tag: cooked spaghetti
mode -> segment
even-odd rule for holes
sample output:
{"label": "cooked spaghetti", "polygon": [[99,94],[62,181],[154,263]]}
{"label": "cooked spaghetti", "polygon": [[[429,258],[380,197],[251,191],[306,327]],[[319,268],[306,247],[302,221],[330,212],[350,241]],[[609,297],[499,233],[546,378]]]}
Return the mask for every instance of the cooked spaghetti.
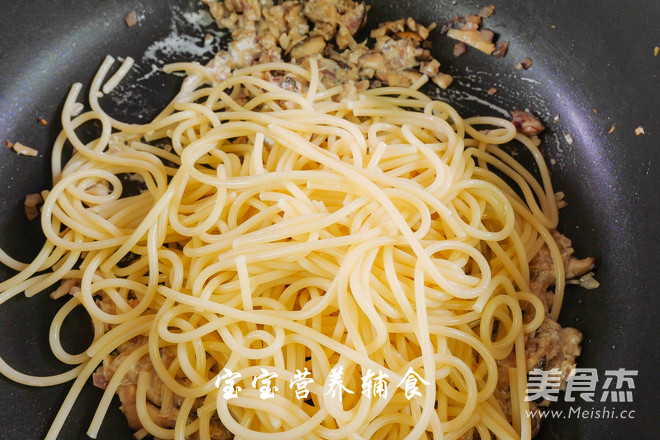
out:
{"label": "cooked spaghetti", "polygon": [[[52,353],[74,369],[54,377],[27,377],[0,360],[0,372],[18,382],[40,387],[75,380],[46,438],[55,439],[83,385],[93,376],[96,385],[106,389],[87,434],[94,438],[116,392],[136,437],[220,439],[369,439],[472,438],[529,439],[532,433],[525,393],[528,364],[524,341],[560,310],[565,279],[563,255],[552,233],[558,222],[557,202],[536,139],[518,133],[510,121],[492,117],[461,118],[451,106],[420,93],[425,76],[410,87],[382,87],[359,92],[348,85],[325,88],[313,58],[303,67],[282,63],[262,64],[239,70],[220,83],[200,64],[174,64],[166,69],[187,73],[181,92],[161,114],[145,126],[117,122],[102,110],[97,99],[120,79],[114,76],[106,88],[103,84],[114,60],[107,58],[93,81],[89,98],[91,111],[72,116],[81,85],[74,84],[63,108],[63,130],[53,147],[53,188],[45,194],[40,220],[47,240],[39,255],[26,266],[0,253],[0,259],[19,273],[0,284],[0,302],[23,292],[29,297],[60,284],[53,296],[72,295],[51,324]],[[94,340],[84,353],[70,355],[60,345],[59,331],[65,318],[75,307],[84,307],[93,322]],[[544,302],[531,288],[530,261],[541,252],[549,253],[554,279],[554,296]],[[540,183],[500,145],[516,141],[532,153],[540,172]],[[93,120],[102,126],[99,138],[84,144],[75,130]],[[124,175],[141,184],[142,192],[129,196]],[[74,155],[65,165],[62,156],[68,142],[74,147]],[[502,404],[502,391],[511,403]]]}

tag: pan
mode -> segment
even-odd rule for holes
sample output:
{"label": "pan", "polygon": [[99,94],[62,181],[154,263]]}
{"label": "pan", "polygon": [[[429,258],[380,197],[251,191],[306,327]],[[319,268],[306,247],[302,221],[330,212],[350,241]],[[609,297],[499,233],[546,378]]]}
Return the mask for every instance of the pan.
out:
{"label": "pan", "polygon": [[[600,390],[591,399],[561,400],[551,408],[565,411],[564,417],[547,417],[537,439],[657,439],[659,392],[656,370],[659,365],[658,323],[660,264],[660,173],[660,88],[657,81],[660,70],[660,3],[650,0],[584,2],[567,0],[543,2],[500,0],[487,24],[503,40],[511,41],[505,58],[492,58],[471,50],[459,58],[452,57],[452,43],[432,32],[433,53],[456,79],[449,90],[435,92],[465,115],[486,114],[501,116],[501,111],[526,107],[542,117],[548,128],[543,135],[544,153],[550,164],[555,188],[564,192],[568,207],[561,213],[560,230],[571,238],[580,256],[596,256],[599,288],[589,291],[569,285],[560,323],[578,328],[585,334],[578,366],[597,371]],[[143,122],[154,116],[173,96],[182,79],[158,71],[165,62],[197,60],[204,63],[223,45],[223,34],[194,1],[76,0],[49,1],[35,0],[28,2],[3,2],[0,24],[0,138],[28,144],[40,151],[37,157],[20,156],[8,149],[0,150],[0,247],[19,260],[30,261],[45,240],[37,222],[26,221],[23,206],[24,195],[46,189],[50,183],[49,149],[62,126],[57,119],[70,84],[77,82],[88,84],[105,55],[136,58],[136,66],[111,97],[104,98],[103,105],[112,116],[131,122]],[[48,325],[59,307],[46,294],[29,300],[20,296],[0,306],[0,354],[5,361],[26,374],[45,375],[64,371],[47,349]],[[44,436],[68,390],[67,384],[49,388],[27,388],[0,377],[0,439],[38,439]],[[368,27],[387,20],[410,16],[425,24],[446,22],[454,16],[475,13],[486,4],[472,0],[373,0]],[[90,385],[83,390],[61,432],[61,439],[82,439],[102,392]],[[82,313],[67,320],[65,346],[73,351],[83,349],[91,339],[88,319]],[[97,438],[104,439],[133,439],[116,400]],[[529,69],[516,70],[516,64],[527,56],[533,61]],[[615,371],[625,371],[631,379],[617,385]],[[615,401],[604,390],[630,390]],[[133,10],[138,22],[129,28],[124,17]],[[5,280],[13,271],[2,267],[0,277]],[[202,43],[207,32],[214,37],[211,45]],[[491,97],[486,92],[493,86],[499,91]]]}

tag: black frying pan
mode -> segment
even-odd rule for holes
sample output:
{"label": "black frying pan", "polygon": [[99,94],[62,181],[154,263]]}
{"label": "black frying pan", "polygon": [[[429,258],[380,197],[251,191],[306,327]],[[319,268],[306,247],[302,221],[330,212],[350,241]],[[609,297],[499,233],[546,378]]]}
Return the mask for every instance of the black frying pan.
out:
{"label": "black frying pan", "polygon": [[[632,402],[557,403],[554,409],[582,408],[591,417],[547,420],[538,439],[657,439],[659,394],[656,369],[659,365],[656,311],[660,308],[660,257],[659,193],[660,135],[660,55],[654,57],[653,48],[660,45],[660,2],[652,0],[550,1],[500,1],[485,25],[512,43],[507,56],[499,60],[471,50],[459,59],[452,59],[450,41],[436,42],[434,53],[456,78],[452,91],[439,93],[466,115],[499,113],[498,109],[529,108],[540,115],[549,127],[543,137],[556,188],[565,192],[569,207],[562,212],[561,230],[572,238],[580,256],[598,257],[597,277],[602,286],[591,292],[572,286],[568,290],[560,322],[583,330],[585,337],[579,366],[597,369],[602,387],[606,370],[638,370]],[[58,115],[71,82],[88,83],[105,55],[135,57],[138,65],[113,98],[105,98],[104,106],[113,115],[129,121],[146,121],[172,97],[181,79],[151,72],[166,61],[207,60],[218,47],[219,39],[205,51],[200,40],[207,31],[217,32],[193,14],[198,8],[197,1],[71,0],[58,1],[34,0],[22,2],[3,2],[0,23],[0,142],[9,139],[36,147],[42,153],[36,158],[27,158],[0,147],[0,246],[18,259],[30,260],[44,241],[37,222],[26,222],[22,206],[24,195],[49,187],[48,150],[59,130]],[[58,306],[45,295],[32,299],[16,298],[0,307],[0,355],[21,371],[34,374],[53,374],[64,370],[47,351],[47,328]],[[0,377],[0,439],[37,439],[43,437],[68,389],[67,385],[39,390],[18,385]],[[435,20],[441,24],[453,16],[474,13],[489,2],[437,0],[373,0],[370,24],[411,15],[426,25]],[[102,392],[90,386],[84,390],[62,431],[61,439],[82,439]],[[108,414],[99,439],[132,439],[117,402]],[[81,312],[79,322],[67,321],[71,349],[82,349],[89,340],[89,325]],[[622,409],[635,419],[595,418],[595,411],[605,408],[620,416]],[[528,55],[534,61],[529,71],[517,71],[514,64]],[[140,23],[130,28],[124,22],[125,14],[135,9]],[[185,43],[178,51],[157,51],[166,42]],[[191,35],[200,43],[195,47],[175,35]],[[494,85],[498,94],[489,98],[485,91]],[[636,137],[633,130],[642,125],[646,134]],[[180,17],[185,13],[197,23],[192,25]],[[11,272],[1,268],[0,275],[4,280]],[[49,122],[44,126],[37,121],[40,116]],[[569,146],[566,133],[575,140]]]}

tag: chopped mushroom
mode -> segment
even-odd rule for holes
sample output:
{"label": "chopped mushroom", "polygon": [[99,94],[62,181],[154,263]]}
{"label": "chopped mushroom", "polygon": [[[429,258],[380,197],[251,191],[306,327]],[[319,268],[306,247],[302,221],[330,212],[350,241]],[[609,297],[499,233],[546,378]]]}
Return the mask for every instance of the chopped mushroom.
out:
{"label": "chopped mushroom", "polygon": [[80,279],[71,278],[71,279],[62,280],[62,281],[59,287],[48,296],[53,299],[58,299],[68,294],[72,295],[80,291]]}
{"label": "chopped mushroom", "polygon": [[600,286],[599,282],[594,278],[594,274],[593,272],[589,272],[578,279],[578,284],[582,287],[588,290],[591,290],[596,288]]}
{"label": "chopped mushroom", "polygon": [[362,69],[370,69],[377,70],[385,68],[384,61],[384,57],[382,53],[370,52],[365,54],[359,58],[359,64]]}
{"label": "chopped mushroom", "polygon": [[403,75],[410,80],[411,80],[411,84],[419,80],[423,75],[423,74],[413,69],[408,69],[404,71]]}
{"label": "chopped mushroom", "polygon": [[438,74],[439,70],[440,64],[436,59],[432,59],[432,60],[420,63],[420,72],[427,75],[427,76],[432,77]]}
{"label": "chopped mushroom", "polygon": [[557,204],[557,206],[560,210],[568,205],[566,201],[564,199],[565,195],[564,192],[560,191],[553,194]]}
{"label": "chopped mushroom", "polygon": [[526,70],[528,69],[532,66],[532,62],[531,58],[527,57],[526,57],[520,61],[520,62],[516,64],[516,69],[520,70],[522,69]]}
{"label": "chopped mushroom", "polygon": [[38,155],[38,151],[32,148],[26,146],[18,142],[11,142],[8,140],[6,140],[6,148],[12,148],[17,154],[22,155],[29,156],[33,157]]}
{"label": "chopped mushroom", "polygon": [[516,109],[511,111],[511,121],[515,126],[517,131],[528,136],[536,135],[542,132],[546,128],[537,117],[530,112]]}
{"label": "chopped mushroom", "polygon": [[311,37],[301,41],[291,48],[290,55],[292,59],[300,60],[300,59],[320,54],[322,53],[326,45],[324,38],[320,36]]}
{"label": "chopped mushroom", "polygon": [[346,27],[340,24],[339,30],[336,36],[336,42],[339,49],[342,50],[347,48],[351,48],[355,47],[356,43],[352,35]]}
{"label": "chopped mushroom", "polygon": [[480,25],[482,21],[482,17],[478,15],[470,14],[469,13],[466,17],[466,21],[469,23],[473,23],[477,25]]}
{"label": "chopped mushroom", "polygon": [[430,33],[437,25],[437,23],[433,23],[427,27],[424,26],[418,23],[417,22],[416,28],[416,32],[425,40],[429,37]]}
{"label": "chopped mushroom", "polygon": [[26,217],[29,221],[31,221],[35,219],[39,216],[40,212],[39,208],[36,206],[28,206],[27,203],[24,206],[24,210]]}
{"label": "chopped mushroom", "polygon": [[432,78],[432,80],[435,84],[444,89],[448,88],[449,86],[453,81],[453,77],[450,75],[442,73],[438,74]]}
{"label": "chopped mushroom", "polygon": [[478,14],[480,17],[487,18],[491,16],[494,12],[495,8],[492,4],[491,5],[483,7],[479,12]]}
{"label": "chopped mushroom", "polygon": [[493,54],[495,47],[493,43],[483,40],[482,36],[480,32],[476,30],[469,30],[451,29],[446,33],[449,37],[465,43],[489,55]]}
{"label": "chopped mushroom", "polygon": [[505,56],[508,50],[509,42],[507,41],[500,41],[495,45],[495,49],[492,55],[496,57],[500,57],[500,58]]}
{"label": "chopped mushroom", "polygon": [[364,3],[346,2],[346,6],[342,7],[342,11],[337,19],[339,24],[345,26],[351,35],[355,34],[366,23],[367,13],[370,7]]}
{"label": "chopped mushroom", "polygon": [[459,18],[464,24],[464,18],[462,17],[455,16],[444,24],[443,25],[440,31],[441,35],[446,35],[449,30],[453,28],[455,24],[459,23]]}
{"label": "chopped mushroom", "polygon": [[131,27],[137,24],[138,19],[137,18],[137,14],[135,10],[132,10],[126,14],[124,18],[125,22],[128,27]]}
{"label": "chopped mushroom", "polygon": [[24,204],[25,213],[28,220],[31,221],[39,216],[39,207],[37,207],[45,202],[42,197],[38,192],[33,194],[28,194],[25,199]]}
{"label": "chopped mushroom", "polygon": [[491,43],[495,40],[494,39],[495,35],[494,32],[488,29],[481,29],[480,32],[482,40]]}
{"label": "chopped mushroom", "polygon": [[389,86],[398,86],[409,87],[415,81],[411,77],[401,74],[391,72],[387,72],[384,79]]}
{"label": "chopped mushroom", "polygon": [[461,26],[460,30],[465,31],[478,30],[479,28],[479,24],[471,21],[467,21],[466,23]]}
{"label": "chopped mushroom", "polygon": [[458,57],[464,54],[467,50],[467,45],[463,42],[457,42],[454,46],[453,51],[453,55],[454,57]]}
{"label": "chopped mushroom", "polygon": [[85,190],[85,192],[91,195],[98,196],[100,197],[109,195],[111,191],[108,182],[103,180],[104,181],[99,181],[89,186]]}
{"label": "chopped mushroom", "polygon": [[412,38],[417,40],[421,42],[422,41],[422,37],[416,33],[408,31],[404,32],[399,32],[395,34],[397,37],[402,38]]}
{"label": "chopped mushroom", "polygon": [[[446,34],[450,37],[466,44],[474,47],[490,55],[502,57],[506,54],[509,43],[505,41],[494,44],[496,37],[495,33],[489,29],[481,28],[483,18],[489,17],[494,11],[494,5],[484,7],[480,10],[478,15],[470,14],[465,17],[456,16],[444,24],[441,30],[441,34]],[[460,56],[463,52],[461,46],[456,45],[454,48],[454,56]]]}
{"label": "chopped mushroom", "polygon": [[382,24],[376,29],[371,31],[370,37],[376,39],[380,37],[384,36],[388,34],[394,34],[399,32],[403,32],[405,29],[406,20],[401,19],[394,21],[386,22]]}

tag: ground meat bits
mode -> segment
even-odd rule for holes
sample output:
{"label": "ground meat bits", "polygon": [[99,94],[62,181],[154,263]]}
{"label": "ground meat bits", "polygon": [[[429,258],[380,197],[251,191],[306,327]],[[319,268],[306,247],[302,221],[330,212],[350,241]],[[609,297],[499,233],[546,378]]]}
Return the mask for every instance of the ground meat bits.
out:
{"label": "ground meat bits", "polygon": [[31,221],[38,217],[40,212],[39,206],[45,202],[42,197],[38,192],[33,194],[28,194],[25,199],[24,204],[25,213],[28,220]]}

